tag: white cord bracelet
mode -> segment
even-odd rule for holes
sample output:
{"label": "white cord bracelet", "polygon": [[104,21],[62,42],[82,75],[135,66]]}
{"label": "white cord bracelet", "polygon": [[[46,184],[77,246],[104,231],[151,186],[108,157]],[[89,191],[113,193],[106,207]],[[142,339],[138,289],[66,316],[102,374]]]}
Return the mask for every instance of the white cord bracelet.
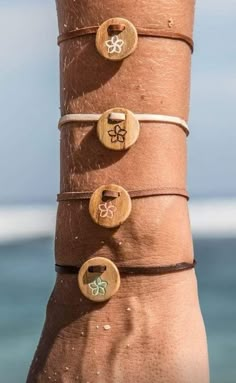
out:
{"label": "white cord bracelet", "polygon": [[[174,124],[180,126],[185,132],[188,137],[189,134],[189,129],[186,121],[179,117],[166,115],[152,114],[134,114],[137,120],[143,122],[156,122]],[[66,124],[72,122],[96,122],[101,118],[103,114],[67,114],[60,118],[58,126],[59,130]],[[109,120],[120,121],[125,121],[126,117],[125,113],[121,113],[111,112],[109,115]]]}

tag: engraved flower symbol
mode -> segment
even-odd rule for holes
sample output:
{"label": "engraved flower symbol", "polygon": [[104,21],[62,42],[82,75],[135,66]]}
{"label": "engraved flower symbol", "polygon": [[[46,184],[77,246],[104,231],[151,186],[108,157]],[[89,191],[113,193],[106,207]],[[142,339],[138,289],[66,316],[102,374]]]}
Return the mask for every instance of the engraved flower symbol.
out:
{"label": "engraved flower symbol", "polygon": [[113,205],[111,201],[110,201],[99,205],[100,215],[101,218],[113,218],[114,214],[114,213],[117,209],[116,206]]}
{"label": "engraved flower symbol", "polygon": [[105,43],[108,49],[108,53],[121,53],[122,47],[124,45],[124,41],[121,39],[116,35],[113,35],[110,40],[105,41]]}
{"label": "engraved flower symbol", "polygon": [[89,286],[92,291],[92,295],[95,296],[100,295],[104,296],[106,293],[106,289],[108,285],[108,282],[104,281],[101,277],[98,277],[97,279],[90,283],[89,282]]}
{"label": "engraved flower symbol", "polygon": [[111,142],[113,143],[117,142],[121,142],[121,143],[125,141],[125,135],[127,134],[127,130],[126,130],[122,128],[118,125],[116,125],[115,124],[114,129],[108,131],[109,136],[111,136]]}

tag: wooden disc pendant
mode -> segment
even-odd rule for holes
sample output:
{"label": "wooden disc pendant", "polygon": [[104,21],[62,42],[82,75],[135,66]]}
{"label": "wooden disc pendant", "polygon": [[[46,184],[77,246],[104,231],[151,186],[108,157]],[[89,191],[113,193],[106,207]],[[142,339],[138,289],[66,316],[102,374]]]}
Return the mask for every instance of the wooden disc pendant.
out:
{"label": "wooden disc pendant", "polygon": [[92,220],[99,225],[108,228],[114,228],[119,226],[126,221],[129,216],[131,212],[132,204],[131,199],[129,193],[125,189],[120,186],[113,184],[103,185],[96,190],[92,195],[90,199],[89,206],[89,210]]}
{"label": "wooden disc pendant", "polygon": [[[97,134],[100,141],[105,147],[109,149],[118,151],[125,150],[132,146],[138,138],[140,133],[140,126],[139,122],[135,116],[132,112],[124,108],[114,108],[104,112],[98,121],[97,126]],[[122,119],[118,116],[120,115],[125,117]]]}
{"label": "wooden disc pendant", "polygon": [[122,60],[127,57],[134,52],[137,46],[138,40],[138,35],[137,31],[135,27],[131,22],[126,19],[116,17],[118,18],[112,18],[108,20],[101,24],[97,31],[96,38],[96,45],[97,49],[101,56],[109,60],[118,61]]}
{"label": "wooden disc pendant", "polygon": [[119,271],[115,264],[107,258],[99,257],[94,258],[90,259],[83,264],[78,274],[78,283],[81,291],[84,296],[90,300],[96,302],[102,302],[106,301],[112,297],[118,290],[120,286],[120,276]]}

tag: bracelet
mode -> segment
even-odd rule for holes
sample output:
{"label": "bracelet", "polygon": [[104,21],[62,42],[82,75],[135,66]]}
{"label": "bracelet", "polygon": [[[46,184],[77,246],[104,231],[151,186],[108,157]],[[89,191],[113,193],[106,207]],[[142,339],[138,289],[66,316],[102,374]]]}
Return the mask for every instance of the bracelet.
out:
{"label": "bracelet", "polygon": [[[139,36],[148,37],[154,37],[170,39],[179,40],[184,42],[190,47],[192,54],[194,50],[194,44],[193,40],[189,37],[185,35],[180,33],[176,33],[168,31],[163,31],[153,27],[136,27],[137,32]],[[78,28],[76,29],[59,35],[57,41],[59,46],[62,42],[84,36],[96,34],[99,28],[99,26],[92,26],[90,27],[86,27]]]}
{"label": "bracelet", "polygon": [[[139,275],[161,275],[169,273],[187,270],[195,267],[196,263],[196,260],[194,260],[193,263],[189,263],[183,262],[172,265],[156,266],[119,266],[118,269],[120,274]],[[77,266],[61,265],[55,264],[55,271],[60,274],[77,274],[82,266]],[[94,266],[89,266],[88,271],[92,273],[102,273],[106,270],[106,266],[102,265],[98,265]]]}
{"label": "bracelet", "polygon": [[[173,124],[181,127],[185,131],[186,135],[189,135],[189,129],[187,124],[185,120],[179,117],[166,115],[154,114],[139,114],[135,113],[134,115],[138,121],[143,122],[156,122]],[[67,114],[60,118],[58,126],[60,130],[66,123],[74,122],[95,122],[99,121],[104,114]],[[109,120],[114,121],[125,121],[126,117],[126,113],[113,112],[109,112],[109,117],[108,115]]]}
{"label": "bracelet", "polygon": [[68,123],[75,122],[97,122],[97,135],[100,142],[107,148],[113,150],[125,150],[131,147],[138,139],[140,132],[140,126],[139,122],[154,122],[171,124],[182,128],[187,136],[189,135],[189,129],[186,121],[179,117],[166,115],[154,114],[135,114],[124,108],[112,108],[101,114],[67,114],[60,118],[58,128],[61,129],[68,126]]}
{"label": "bracelet", "polygon": [[[148,189],[138,190],[134,190],[128,191],[129,196],[133,199],[149,197],[155,196],[174,195],[183,197],[189,200],[189,196],[187,191],[183,188],[165,187],[167,188],[161,188]],[[64,192],[57,195],[57,202],[63,201],[80,200],[85,200],[90,199],[94,192],[92,191],[86,191],[84,192]],[[110,198],[112,199],[117,198],[121,195],[119,191],[109,190],[104,189],[102,193],[104,198]]]}
{"label": "bracelet", "polygon": [[129,20],[122,18],[111,18],[99,25],[77,28],[73,30],[60,34],[58,38],[58,45],[65,41],[88,35],[96,35],[96,46],[99,53],[106,59],[117,61],[121,60],[125,58],[135,51],[138,41],[138,36],[149,37],[153,37],[177,40],[184,42],[188,45],[193,54],[194,44],[192,39],[184,34],[172,32],[168,30],[166,31],[161,30],[157,27],[135,27]]}
{"label": "bracelet", "polygon": [[93,192],[89,191],[83,192],[65,192],[57,195],[57,201],[89,200],[89,213],[94,223],[98,224],[98,225],[109,229],[118,227],[128,219],[131,213],[132,207],[131,198],[140,198],[156,196],[164,196],[171,195],[185,197],[188,201],[189,197],[187,191],[181,188],[171,188],[171,187],[142,190],[133,190],[128,192],[121,186],[114,184],[110,184],[101,186]]}
{"label": "bracelet", "polygon": [[183,262],[175,264],[159,266],[121,266],[117,267],[111,260],[103,257],[94,257],[85,262],[82,266],[72,266],[55,264],[55,271],[59,274],[78,274],[78,284],[83,295],[90,300],[97,302],[103,302],[111,298],[120,288],[120,275],[161,275],[178,272],[189,270],[194,268],[196,264],[195,258],[192,263]]}

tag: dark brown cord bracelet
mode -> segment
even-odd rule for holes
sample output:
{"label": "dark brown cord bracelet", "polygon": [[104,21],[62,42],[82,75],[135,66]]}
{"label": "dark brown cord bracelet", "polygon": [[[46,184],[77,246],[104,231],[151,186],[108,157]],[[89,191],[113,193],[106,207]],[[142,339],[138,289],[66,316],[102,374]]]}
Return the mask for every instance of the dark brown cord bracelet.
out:
{"label": "dark brown cord bracelet", "polygon": [[[146,37],[155,37],[160,38],[177,40],[185,42],[190,48],[193,54],[194,48],[194,43],[192,39],[184,34],[167,31],[162,31],[157,28],[153,27],[136,27],[137,32],[139,36]],[[68,40],[74,39],[88,35],[93,35],[97,33],[99,26],[92,26],[79,28],[60,34],[57,39],[58,45]],[[108,26],[111,32],[122,32],[125,27],[121,24],[116,24]]]}
{"label": "dark brown cord bracelet", "polygon": [[[183,262],[175,264],[159,266],[122,266],[118,267],[120,274],[139,275],[160,275],[177,272],[193,269],[197,263],[195,258],[192,263]],[[55,264],[55,271],[60,274],[77,274],[80,270],[81,266],[77,266],[61,265]],[[91,273],[96,273],[100,274],[106,271],[106,266],[100,265],[92,265],[87,269]]]}
{"label": "dark brown cord bracelet", "polygon": [[[129,196],[133,199],[140,198],[156,196],[174,195],[183,197],[189,200],[189,196],[187,190],[180,188],[168,187],[158,188],[139,190],[134,190],[128,191]],[[64,192],[57,195],[57,201],[83,200],[90,199],[94,192],[91,191],[87,191],[83,192]],[[103,190],[103,196],[105,200],[107,198],[110,199],[119,197],[119,192],[111,190]]]}

